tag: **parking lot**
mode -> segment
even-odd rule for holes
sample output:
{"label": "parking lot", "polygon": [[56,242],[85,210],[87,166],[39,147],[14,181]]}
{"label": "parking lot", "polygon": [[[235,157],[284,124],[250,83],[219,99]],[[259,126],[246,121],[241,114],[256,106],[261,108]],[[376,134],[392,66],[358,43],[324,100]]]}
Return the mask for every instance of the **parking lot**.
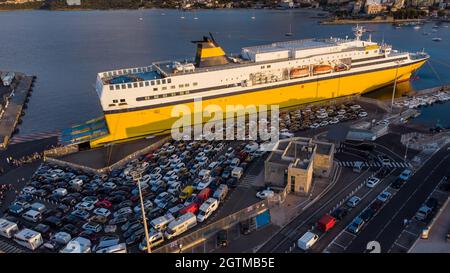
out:
{"label": "parking lot", "polygon": [[[150,228],[150,241],[155,238],[150,247],[154,248],[168,242],[168,237],[173,238],[200,224],[219,211],[222,206],[221,201],[227,202],[226,196],[231,195],[241,183],[247,169],[254,159],[263,156],[264,152],[258,151],[257,146],[241,141],[218,142],[198,141],[175,141],[171,140],[154,151],[128,163],[123,169],[113,171],[108,175],[95,175],[64,167],[46,164],[41,165],[16,199],[1,218],[17,224],[20,230],[26,228],[39,232],[43,238],[43,242],[37,246],[35,251],[52,252],[67,251],[68,240],[80,237],[88,239],[92,250],[98,250],[100,246],[125,244],[129,253],[146,249],[137,182],[141,187],[147,220]],[[176,230],[175,235],[164,233],[168,227],[157,228],[152,220],[171,214],[170,221],[183,215],[192,215],[196,223],[183,230]],[[229,189],[224,196],[213,195],[225,187]],[[1,238],[14,244],[12,239]],[[217,205],[209,206],[215,200]]]}

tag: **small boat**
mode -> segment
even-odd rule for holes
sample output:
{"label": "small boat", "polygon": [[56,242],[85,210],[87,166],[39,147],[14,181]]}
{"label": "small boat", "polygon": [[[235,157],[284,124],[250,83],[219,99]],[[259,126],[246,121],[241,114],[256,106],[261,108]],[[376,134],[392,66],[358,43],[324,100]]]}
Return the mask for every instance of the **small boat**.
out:
{"label": "small boat", "polygon": [[428,32],[423,32],[423,35],[430,35],[430,33]]}
{"label": "small boat", "polygon": [[297,78],[309,76],[309,68],[307,67],[304,67],[300,68],[293,68],[290,72],[290,78]]}
{"label": "small boat", "polygon": [[292,36],[293,35],[292,31],[292,27],[290,23],[290,28],[289,32],[284,35],[288,36]]}
{"label": "small boat", "polygon": [[142,21],[144,19],[141,17],[139,17],[139,20]]}
{"label": "small boat", "polygon": [[421,27],[419,25],[415,25],[413,28],[416,30],[420,29]]}
{"label": "small boat", "polygon": [[192,19],[197,20],[198,20],[198,17],[195,17]]}
{"label": "small boat", "polygon": [[329,65],[316,65],[315,67],[314,65],[313,72],[316,76],[317,75],[329,73],[333,71],[333,67]]}
{"label": "small boat", "polygon": [[250,18],[254,20],[254,19],[257,17],[253,16]]}
{"label": "small boat", "polygon": [[442,41],[442,38],[434,37],[436,38],[432,38],[433,41]]}

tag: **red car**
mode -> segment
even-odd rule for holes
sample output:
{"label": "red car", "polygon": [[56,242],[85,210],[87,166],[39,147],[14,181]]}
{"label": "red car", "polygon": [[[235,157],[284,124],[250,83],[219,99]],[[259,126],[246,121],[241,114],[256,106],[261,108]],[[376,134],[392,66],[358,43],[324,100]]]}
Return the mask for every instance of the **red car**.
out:
{"label": "red car", "polygon": [[199,208],[199,204],[195,202],[194,202],[190,204],[179,211],[179,215],[182,215],[186,213],[190,212],[194,214],[196,214],[198,212]]}
{"label": "red car", "polygon": [[205,189],[201,190],[199,194],[197,194],[195,203],[199,204],[197,205],[199,206],[210,197],[213,193],[212,189],[210,188],[203,188]]}
{"label": "red car", "polygon": [[96,207],[104,208],[108,209],[112,207],[112,203],[106,199],[102,199],[104,200],[99,201],[96,203],[95,204]]}

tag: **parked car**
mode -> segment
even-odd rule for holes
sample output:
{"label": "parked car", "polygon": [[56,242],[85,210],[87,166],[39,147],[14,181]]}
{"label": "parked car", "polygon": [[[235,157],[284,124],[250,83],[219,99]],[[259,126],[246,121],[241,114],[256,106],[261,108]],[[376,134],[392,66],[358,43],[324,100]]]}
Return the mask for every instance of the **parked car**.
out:
{"label": "parked car", "polygon": [[361,200],[361,198],[357,196],[352,196],[347,202],[346,204],[350,207],[353,208],[357,206]]}

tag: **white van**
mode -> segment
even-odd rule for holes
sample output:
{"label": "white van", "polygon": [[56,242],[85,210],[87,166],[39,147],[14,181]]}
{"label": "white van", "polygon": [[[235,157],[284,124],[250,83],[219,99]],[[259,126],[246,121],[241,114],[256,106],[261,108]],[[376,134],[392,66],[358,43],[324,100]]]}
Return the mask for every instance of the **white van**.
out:
{"label": "white van", "polygon": [[64,248],[60,250],[60,253],[90,253],[91,251],[91,241],[88,239],[81,237],[77,237],[73,239],[64,247]]}
{"label": "white van", "polygon": [[172,214],[169,213],[154,219],[150,222],[150,224],[155,230],[162,231],[166,229],[167,225],[175,219]]}
{"label": "white van", "polygon": [[197,217],[197,221],[200,222],[202,222],[208,218],[218,207],[218,200],[214,198],[209,198],[200,206],[199,211]]}
{"label": "white van", "polygon": [[19,244],[31,250],[34,250],[40,247],[43,243],[43,239],[40,233],[30,229],[25,228],[20,231],[14,235],[14,241],[15,241]]}
{"label": "white van", "polygon": [[301,249],[306,251],[307,250],[314,245],[319,238],[320,237],[316,234],[308,231],[297,241],[297,246]]}
{"label": "white van", "polygon": [[[149,235],[149,244],[151,249],[163,243],[164,241],[164,236],[162,232],[157,232]],[[147,251],[147,245],[144,236],[144,239],[140,242],[139,247],[140,250],[143,251]]]}
{"label": "white van", "polygon": [[15,223],[2,218],[0,218],[0,235],[7,238],[12,238],[19,230],[17,224]]}
{"label": "white van", "polygon": [[238,167],[240,163],[240,159],[239,158],[235,158],[231,160],[230,167],[234,168]]}
{"label": "white van", "polygon": [[190,212],[185,214],[170,222],[165,232],[165,238],[170,239],[176,236],[181,234],[189,229],[193,227],[197,224],[197,220],[195,214],[194,214]]}
{"label": "white van", "polygon": [[104,248],[101,249],[96,251],[96,253],[127,253],[126,243],[121,243],[119,244],[118,244]]}
{"label": "white van", "polygon": [[211,171],[206,169],[202,169],[199,173],[198,176],[202,179],[206,179],[210,177],[210,173]]}
{"label": "white van", "polygon": [[21,216],[26,220],[30,221],[31,222],[37,223],[38,222],[42,219],[42,214],[38,211],[31,209],[30,209]]}
{"label": "white van", "polygon": [[213,196],[215,198],[220,202],[224,202],[223,201],[226,197],[228,193],[228,186],[225,184],[220,184],[219,186],[214,193]]}
{"label": "white van", "polygon": [[232,171],[231,176],[236,178],[239,179],[240,179],[243,174],[243,168],[241,167],[234,167]]}

